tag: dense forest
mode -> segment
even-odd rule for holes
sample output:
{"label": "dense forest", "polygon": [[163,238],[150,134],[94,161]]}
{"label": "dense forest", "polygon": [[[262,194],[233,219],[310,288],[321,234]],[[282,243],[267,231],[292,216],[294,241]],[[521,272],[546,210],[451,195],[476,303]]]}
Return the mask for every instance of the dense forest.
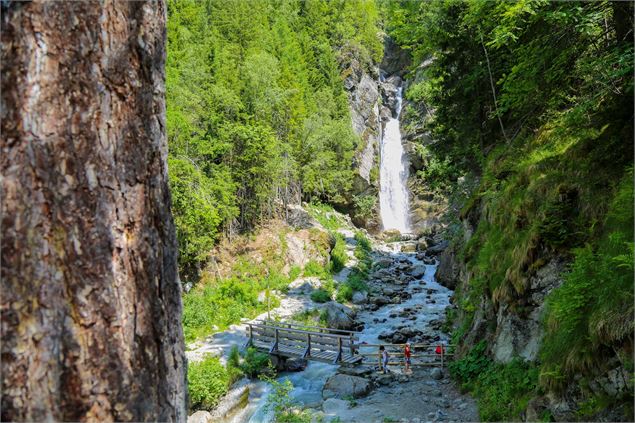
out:
{"label": "dense forest", "polygon": [[381,59],[383,43],[377,35],[378,13],[373,2],[312,0],[306,1],[254,1],[169,1],[168,6],[167,114],[170,178],[180,251],[179,259],[181,277],[185,280],[196,277],[211,248],[223,233],[231,233],[248,229],[281,212],[285,203],[312,199],[336,204],[351,202],[352,160],[359,141],[352,131],[347,97],[343,86],[340,64],[353,55],[367,67]]}

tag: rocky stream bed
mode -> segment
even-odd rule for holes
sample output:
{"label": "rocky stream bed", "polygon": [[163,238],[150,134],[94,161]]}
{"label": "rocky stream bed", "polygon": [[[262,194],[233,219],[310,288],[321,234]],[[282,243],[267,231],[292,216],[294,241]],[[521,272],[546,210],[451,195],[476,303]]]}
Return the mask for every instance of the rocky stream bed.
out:
{"label": "rocky stream bed", "polygon": [[[438,263],[434,255],[442,248],[433,248],[418,252],[414,241],[388,243],[378,243],[372,253],[374,264],[369,279],[369,294],[356,296],[351,307],[332,302],[317,304],[310,300],[310,293],[317,285],[317,281],[305,278],[294,281],[288,294],[282,297],[280,306],[270,312],[272,316],[283,320],[302,310],[328,308],[330,326],[360,328],[359,339],[361,343],[448,343],[448,335],[441,330],[452,291],[436,282],[435,275]],[[478,415],[474,400],[468,396],[461,394],[449,377],[447,370],[434,367],[415,367],[411,374],[405,374],[403,366],[391,366],[387,375],[382,374],[372,360],[354,367],[336,366],[318,362],[298,363],[299,360],[288,360],[285,371],[279,374],[279,381],[288,378],[295,386],[290,396],[303,408],[310,409],[315,421],[370,422],[399,421],[417,422],[432,421],[477,421]],[[198,411],[188,418],[188,423],[217,422],[272,422],[272,414],[265,406],[271,387],[264,382],[243,379],[236,384],[213,413]],[[215,354],[226,360],[233,345],[243,346],[246,341],[245,322],[226,331],[214,334],[203,341],[189,346],[188,360],[198,360],[205,354]],[[356,242],[352,231],[343,229],[339,231],[345,236],[349,260],[346,266],[334,279],[343,281],[356,263],[353,252]],[[265,319],[266,313],[254,319]]]}

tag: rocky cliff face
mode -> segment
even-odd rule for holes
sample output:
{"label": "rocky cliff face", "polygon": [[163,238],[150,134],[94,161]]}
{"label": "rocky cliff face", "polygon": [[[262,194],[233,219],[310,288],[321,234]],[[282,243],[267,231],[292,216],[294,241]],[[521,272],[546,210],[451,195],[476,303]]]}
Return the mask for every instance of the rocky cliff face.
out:
{"label": "rocky cliff face", "polygon": [[[455,324],[456,328],[466,324],[458,349],[459,356],[464,355],[481,340],[487,340],[489,356],[498,363],[509,363],[514,359],[519,358],[531,363],[538,364],[540,360],[539,354],[544,335],[543,317],[546,306],[546,298],[551,291],[561,286],[563,282],[563,273],[567,270],[568,262],[564,256],[552,255],[546,258],[545,264],[535,270],[528,278],[528,288],[521,298],[516,298],[512,301],[502,300],[494,301],[491,295],[482,295],[476,303],[473,313],[459,308],[459,316]],[[524,415],[525,421],[536,421],[548,414],[558,421],[571,421],[579,418],[580,406],[588,396],[589,392],[610,402],[627,396],[633,389],[632,376],[616,357],[605,364],[602,369],[596,369],[578,378],[561,392],[552,392],[535,397],[530,400]],[[437,257],[439,261],[436,277],[441,284],[456,290],[456,297],[452,301],[457,304],[470,295],[472,276],[460,251],[470,240],[475,231],[480,211],[465,217],[462,221],[462,237],[453,243]],[[602,408],[592,416],[594,421],[623,421],[626,414],[621,406]]]}

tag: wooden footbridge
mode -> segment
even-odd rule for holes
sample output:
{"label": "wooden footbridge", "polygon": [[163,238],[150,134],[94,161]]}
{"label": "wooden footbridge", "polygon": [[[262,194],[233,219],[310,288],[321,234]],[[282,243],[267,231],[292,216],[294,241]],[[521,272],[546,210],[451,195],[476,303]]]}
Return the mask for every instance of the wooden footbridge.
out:
{"label": "wooden footbridge", "polygon": [[[354,365],[362,363],[369,364],[377,363],[381,369],[381,359],[379,347],[383,345],[389,354],[389,365],[404,365],[404,344],[368,344],[359,342],[358,332],[337,329],[308,326],[296,323],[279,322],[266,320],[255,323],[247,323],[247,330],[248,340],[246,346],[251,346],[261,351],[274,355],[292,358],[299,358],[336,364]],[[437,366],[444,367],[453,355],[447,352],[448,345],[436,344],[413,344],[411,346],[411,366]]]}

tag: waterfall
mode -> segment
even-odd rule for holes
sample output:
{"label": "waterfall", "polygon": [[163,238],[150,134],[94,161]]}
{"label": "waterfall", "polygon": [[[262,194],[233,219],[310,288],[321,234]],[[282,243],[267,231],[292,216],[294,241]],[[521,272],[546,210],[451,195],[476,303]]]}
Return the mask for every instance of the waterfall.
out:
{"label": "waterfall", "polygon": [[383,230],[395,229],[403,233],[409,232],[409,219],[408,192],[406,187],[408,176],[408,166],[401,140],[400,125],[399,119],[401,111],[402,99],[402,87],[400,86],[397,91],[396,117],[389,119],[382,134],[381,141],[380,174],[380,208]]}

